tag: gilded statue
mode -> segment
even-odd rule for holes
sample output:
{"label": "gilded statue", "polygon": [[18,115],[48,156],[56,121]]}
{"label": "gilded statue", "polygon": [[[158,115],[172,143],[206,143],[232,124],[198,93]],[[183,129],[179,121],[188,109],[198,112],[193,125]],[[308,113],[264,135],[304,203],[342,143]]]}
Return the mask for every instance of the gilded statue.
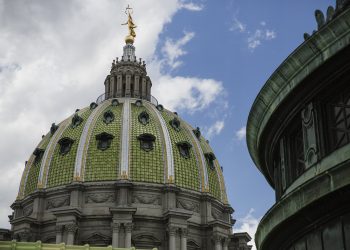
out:
{"label": "gilded statue", "polygon": [[133,9],[129,7],[129,4],[128,7],[126,9],[125,13],[128,17],[128,18],[127,22],[122,24],[123,25],[128,25],[129,32],[128,37],[127,35],[125,39],[126,43],[132,42],[131,43],[135,42],[134,41],[135,36],[136,38],[136,34],[134,29],[137,27],[134,23],[131,15],[133,10]]}

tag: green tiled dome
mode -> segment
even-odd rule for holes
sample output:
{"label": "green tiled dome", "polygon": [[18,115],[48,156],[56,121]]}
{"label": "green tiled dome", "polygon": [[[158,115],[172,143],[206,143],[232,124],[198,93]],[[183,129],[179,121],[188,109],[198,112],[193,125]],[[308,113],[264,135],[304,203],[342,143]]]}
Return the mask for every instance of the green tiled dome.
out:
{"label": "green tiled dome", "polygon": [[159,106],[157,107],[148,101],[131,98],[106,99],[100,105],[95,105],[79,110],[73,115],[62,122],[44,137],[27,163],[23,174],[18,198],[21,199],[39,189],[46,189],[63,186],[75,182],[94,182],[113,181],[121,179],[127,179],[133,182],[138,182],[162,184],[171,183],[181,188],[202,192],[207,192],[222,202],[227,203],[224,181],[220,165],[215,158],[211,159],[208,155],[214,155],[206,140],[176,114]]}

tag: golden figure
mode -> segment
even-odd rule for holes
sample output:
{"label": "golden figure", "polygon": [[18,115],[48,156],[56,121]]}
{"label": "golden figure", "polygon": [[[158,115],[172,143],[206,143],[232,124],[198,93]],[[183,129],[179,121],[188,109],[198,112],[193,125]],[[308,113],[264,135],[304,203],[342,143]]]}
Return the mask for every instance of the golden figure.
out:
{"label": "golden figure", "polygon": [[126,37],[125,40],[126,43],[133,43],[136,36],[135,30],[133,30],[137,27],[134,23],[131,14],[133,13],[133,9],[129,7],[129,4],[126,9],[125,13],[128,17],[128,18],[127,22],[122,24],[123,25],[128,25],[129,33]]}

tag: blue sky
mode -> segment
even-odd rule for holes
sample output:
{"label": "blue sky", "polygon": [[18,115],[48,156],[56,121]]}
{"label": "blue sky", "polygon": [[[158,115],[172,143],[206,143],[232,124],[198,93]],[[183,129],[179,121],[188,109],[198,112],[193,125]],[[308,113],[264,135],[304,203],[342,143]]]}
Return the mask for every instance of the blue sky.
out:
{"label": "blue sky", "polygon": [[[234,216],[237,220],[237,230],[247,230],[252,233],[258,221],[274,202],[274,193],[252,162],[246,147],[244,129],[250,108],[258,92],[271,74],[293,50],[303,42],[303,32],[311,33],[317,27],[313,12],[318,9],[325,12],[328,6],[335,4],[335,0],[288,1],[268,0],[263,1],[255,0],[190,1],[180,0],[133,0],[127,1],[102,0],[20,1],[0,0],[0,136],[5,143],[0,144],[1,171],[0,182],[0,227],[9,227],[6,216],[11,212],[9,206],[15,198],[24,164],[43,134],[47,132],[52,122],[59,122],[77,109],[86,106],[104,91],[103,82],[114,57],[121,56],[124,37],[127,32],[125,26],[119,26],[125,21],[124,8],[129,4],[134,7],[134,20],[137,25],[136,54],[146,59],[149,74],[153,82],[153,93],[166,107],[175,111],[192,125],[200,127],[209,140],[220,163],[223,167],[229,199],[235,211]],[[21,105],[17,104],[21,96]]]}
{"label": "blue sky", "polygon": [[[179,39],[187,32],[195,32],[194,36],[183,48],[188,53],[181,57],[182,65],[171,71],[171,75],[198,76],[205,78],[212,78],[223,83],[224,91],[220,97],[228,103],[227,107],[221,103],[212,103],[208,108],[194,113],[180,112],[190,123],[204,128],[218,121],[224,121],[224,128],[209,140],[223,168],[229,199],[235,210],[234,218],[245,218],[251,209],[255,210],[250,214],[255,218],[260,218],[274,204],[274,192],[254,165],[248,153],[245,138],[239,138],[236,132],[245,126],[250,108],[258,92],[269,77],[288,55],[303,42],[303,36],[304,32],[312,33],[317,27],[314,15],[314,10],[319,9],[325,12],[328,6],[335,3],[331,0],[305,1],[268,1],[238,0],[234,1],[203,1],[203,10],[196,12],[181,11],[177,13],[161,34],[161,40],[157,47],[163,46],[162,42],[168,37]],[[162,51],[158,48],[158,56],[162,58]],[[259,41],[259,45],[254,46],[254,39]],[[242,221],[238,221],[239,228]],[[216,109],[213,115],[212,109]],[[268,39],[266,33],[270,34]]]}

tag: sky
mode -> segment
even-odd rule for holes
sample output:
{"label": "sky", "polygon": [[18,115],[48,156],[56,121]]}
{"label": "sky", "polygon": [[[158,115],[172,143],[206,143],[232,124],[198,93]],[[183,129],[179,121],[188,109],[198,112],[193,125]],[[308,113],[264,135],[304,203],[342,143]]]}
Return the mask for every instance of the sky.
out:
{"label": "sky", "polygon": [[109,71],[112,60],[121,56],[127,29],[119,24],[126,22],[125,8],[129,3],[134,9],[134,21],[137,26],[136,55],[146,61],[148,73],[153,83],[152,93],[165,108],[175,111],[192,125],[200,127],[204,135],[208,138],[218,160],[223,167],[229,201],[235,211],[233,216],[237,221],[233,232],[246,231],[253,236],[260,219],[274,203],[274,192],[252,162],[246,145],[245,130],[248,114],[256,95],[269,77],[288,55],[303,42],[303,32],[313,33],[317,26],[313,12],[320,8],[324,13],[329,5],[335,5],[335,0],[295,0],[291,1],[271,0],[200,0],[196,1],[178,0],[119,0],[59,0],[54,1],[36,0],[0,0],[0,188],[0,228],[9,228],[8,216],[11,212],[9,207],[15,199],[24,165],[40,140],[42,134],[46,134],[53,122],[58,123],[73,113],[76,109],[87,106],[104,92],[104,80]]}

